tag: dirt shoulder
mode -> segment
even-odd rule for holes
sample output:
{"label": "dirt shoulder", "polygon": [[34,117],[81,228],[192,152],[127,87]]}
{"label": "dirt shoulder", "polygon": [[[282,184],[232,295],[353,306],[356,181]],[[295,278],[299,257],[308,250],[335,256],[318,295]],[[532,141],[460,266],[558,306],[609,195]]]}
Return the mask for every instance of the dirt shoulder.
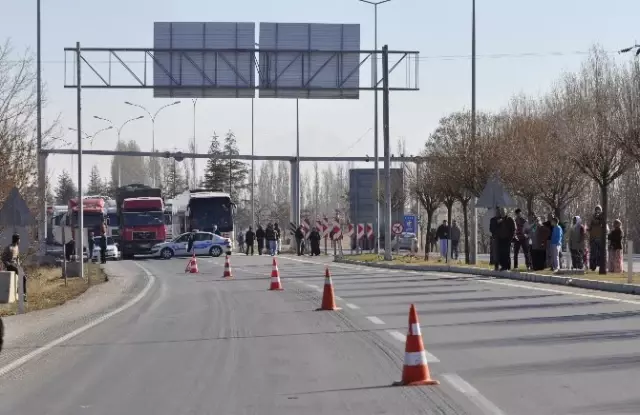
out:
{"label": "dirt shoulder", "polygon": [[[140,293],[146,285],[148,278],[132,261],[111,262],[103,266],[102,272],[109,276],[109,282],[93,285],[88,290],[86,281],[77,281],[86,285],[75,289],[84,291],[79,295],[69,300],[64,300],[61,306],[36,310],[20,315],[10,315],[2,318],[5,324],[5,348],[0,356],[0,367],[28,353],[34,349],[60,337],[109,312],[116,309]],[[49,294],[48,298],[57,298],[61,301],[65,296],[52,297]]]}

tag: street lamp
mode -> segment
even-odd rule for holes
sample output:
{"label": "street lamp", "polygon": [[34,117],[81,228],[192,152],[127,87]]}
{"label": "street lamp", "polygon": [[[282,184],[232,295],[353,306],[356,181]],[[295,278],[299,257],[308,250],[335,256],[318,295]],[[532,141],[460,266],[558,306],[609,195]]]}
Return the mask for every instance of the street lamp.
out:
{"label": "street lamp", "polygon": [[635,45],[630,47],[619,50],[618,54],[619,53],[627,53],[633,51],[635,48],[636,50],[635,57],[640,56],[640,45],[636,44]]}
{"label": "street lamp", "polygon": [[[379,152],[378,103],[378,90],[376,89],[378,84],[377,61],[377,53],[374,53],[372,57],[373,67],[372,75],[374,90],[374,163],[374,167],[376,176],[375,183],[376,195],[380,195],[380,181],[379,158]],[[378,6],[382,4],[390,2],[392,0],[382,0],[378,1],[372,0],[357,0],[359,1],[374,6],[374,50],[377,52],[378,48],[377,43],[378,37],[377,33],[378,27]],[[379,254],[380,222],[380,205],[379,196],[376,199],[376,235],[374,247],[376,255]],[[386,227],[389,228],[391,224],[386,224]],[[387,228],[386,232],[391,231]]]}
{"label": "street lamp", "polygon": [[[476,0],[472,0],[472,51],[471,86],[472,92],[471,101],[471,136],[473,156],[473,165],[474,171],[477,175],[476,154],[476,108]],[[477,212],[477,199],[475,196],[472,201],[473,205],[472,209],[473,215],[473,228],[471,236],[472,242],[471,256],[470,260],[471,264],[477,264],[477,241],[478,235]]]}
{"label": "street lamp", "polygon": [[[123,128],[130,122],[144,118],[142,115],[137,117],[131,118],[123,122],[117,129],[117,138],[118,138],[117,142],[120,143],[121,141],[121,133]],[[122,186],[121,185],[121,162],[119,159],[117,163],[118,167],[118,187]],[[111,120],[98,116],[94,116],[95,119],[101,120],[110,123],[112,126],[108,128],[115,128],[114,124]]]}
{"label": "street lamp", "polygon": [[[175,105],[180,104],[181,101],[176,101],[165,105],[161,107],[152,115],[150,111],[146,108],[144,106],[127,101],[126,100],[124,104],[140,108],[148,114],[152,122],[152,152],[155,152],[155,122],[156,118],[160,112],[164,109]],[[152,179],[154,187],[156,186],[155,161],[152,165]]]}

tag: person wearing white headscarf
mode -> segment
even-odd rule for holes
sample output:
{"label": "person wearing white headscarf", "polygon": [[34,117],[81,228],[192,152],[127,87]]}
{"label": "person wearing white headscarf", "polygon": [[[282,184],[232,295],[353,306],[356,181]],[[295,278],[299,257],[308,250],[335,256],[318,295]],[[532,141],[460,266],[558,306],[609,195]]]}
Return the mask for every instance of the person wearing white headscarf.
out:
{"label": "person wearing white headscarf", "polygon": [[584,269],[584,252],[587,240],[585,229],[583,225],[580,216],[574,216],[573,221],[573,226],[570,233],[569,240],[569,245],[572,263],[572,269]]}

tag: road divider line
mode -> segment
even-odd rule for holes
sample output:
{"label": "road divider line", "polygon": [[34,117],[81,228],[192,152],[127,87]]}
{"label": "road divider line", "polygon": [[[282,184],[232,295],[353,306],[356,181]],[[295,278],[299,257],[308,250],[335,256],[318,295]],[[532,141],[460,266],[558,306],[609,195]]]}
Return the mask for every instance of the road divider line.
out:
{"label": "road divider line", "polygon": [[532,286],[524,284],[513,283],[500,281],[490,280],[477,280],[480,282],[490,284],[519,288],[548,292],[561,294],[568,295],[573,295],[588,298],[594,299],[605,300],[636,305],[640,305],[640,301],[629,300],[627,299],[604,296],[583,293],[542,287]]}
{"label": "road divider line", "polygon": [[379,325],[384,325],[385,323],[384,321],[375,316],[367,316],[367,319],[373,323]]}
{"label": "road divider line", "polygon": [[133,263],[142,269],[148,278],[145,286],[141,292],[132,299],[120,307],[99,317],[80,327],[40,347],[4,366],[0,368],[0,377],[1,377],[25,364],[44,353],[65,342],[72,339],[135,305],[147,295],[154,284],[156,280],[153,274],[144,267],[136,262]]}
{"label": "road divider line", "polygon": [[351,309],[356,310],[360,308],[360,307],[354,304],[350,303],[346,303],[346,306]]}
{"label": "road divider line", "polygon": [[442,377],[456,389],[466,396],[481,410],[484,415],[505,415],[505,413],[485,397],[476,389],[458,375],[454,373],[442,374]]}
{"label": "road divider line", "polygon": [[[396,330],[388,330],[387,333],[393,337],[395,339],[402,343],[406,343],[406,335],[403,334]],[[441,361],[434,355],[425,350],[425,354],[428,362],[431,363],[437,363]]]}

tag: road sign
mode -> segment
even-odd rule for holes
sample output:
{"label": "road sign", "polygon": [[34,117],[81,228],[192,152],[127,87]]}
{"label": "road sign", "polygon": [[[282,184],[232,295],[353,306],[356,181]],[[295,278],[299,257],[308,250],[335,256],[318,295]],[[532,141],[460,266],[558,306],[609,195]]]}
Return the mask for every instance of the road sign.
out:
{"label": "road sign", "polygon": [[403,231],[403,226],[401,223],[397,222],[393,224],[392,229],[393,233],[397,235],[401,234]]}
{"label": "road sign", "polygon": [[405,215],[404,218],[404,231],[408,233],[417,233],[417,229],[416,222],[417,224],[417,219],[415,215]]}
{"label": "road sign", "polygon": [[369,223],[367,223],[366,226],[365,231],[367,238],[372,238],[373,236],[373,224]]}
{"label": "road sign", "polygon": [[365,234],[365,224],[361,223],[360,222],[357,226],[357,239],[359,240],[363,238]]}

